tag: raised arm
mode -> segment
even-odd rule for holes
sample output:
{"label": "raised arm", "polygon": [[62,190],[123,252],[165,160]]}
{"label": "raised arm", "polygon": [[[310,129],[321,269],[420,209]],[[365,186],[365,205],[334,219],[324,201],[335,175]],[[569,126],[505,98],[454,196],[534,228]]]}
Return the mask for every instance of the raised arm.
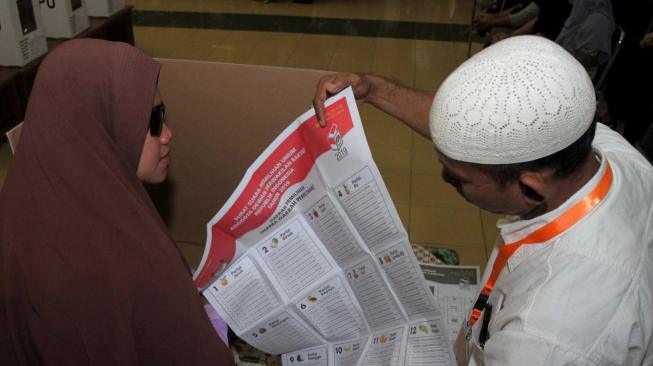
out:
{"label": "raised arm", "polygon": [[378,108],[388,114],[398,119],[411,128],[425,137],[430,139],[429,120],[429,114],[434,95],[432,92],[421,91],[406,87],[378,76],[364,74],[362,75],[350,73],[339,73],[322,77],[318,83],[313,103],[321,126],[326,125],[326,117],[324,111],[324,102],[328,96],[332,95],[351,85],[356,99],[360,103],[368,103]]}

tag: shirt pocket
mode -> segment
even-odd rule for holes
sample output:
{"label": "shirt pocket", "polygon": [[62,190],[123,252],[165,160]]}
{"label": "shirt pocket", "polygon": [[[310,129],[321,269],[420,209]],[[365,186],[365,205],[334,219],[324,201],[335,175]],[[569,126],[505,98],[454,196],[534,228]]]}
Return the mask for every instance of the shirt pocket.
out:
{"label": "shirt pocket", "polygon": [[483,319],[485,315],[484,313],[481,317],[472,328],[472,334],[471,339],[468,343],[468,346],[471,347],[471,353],[470,351],[468,366],[484,366],[484,348],[480,346],[479,337]]}

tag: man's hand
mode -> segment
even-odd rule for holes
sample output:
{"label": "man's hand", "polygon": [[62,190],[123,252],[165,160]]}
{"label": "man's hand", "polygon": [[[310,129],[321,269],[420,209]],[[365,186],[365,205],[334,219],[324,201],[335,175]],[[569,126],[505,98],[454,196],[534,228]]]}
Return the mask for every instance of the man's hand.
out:
{"label": "man's hand", "polygon": [[323,76],[318,82],[313,102],[319,124],[322,128],[327,124],[324,103],[326,98],[339,92],[351,85],[356,100],[361,103],[364,102],[369,95],[371,90],[371,83],[362,75],[351,73],[339,73],[330,75]]}
{"label": "man's hand", "polygon": [[313,102],[319,124],[323,128],[327,123],[324,103],[327,97],[343,90],[348,86],[352,87],[354,96],[358,103],[368,103],[402,122],[423,136],[430,138],[429,121],[429,112],[435,93],[421,91],[406,87],[379,76],[365,74],[361,75],[352,73],[339,73],[322,77],[318,83]]}
{"label": "man's hand", "polygon": [[493,27],[492,20],[492,14],[488,14],[486,11],[482,11],[479,15],[477,19],[476,26],[476,30],[480,32],[484,32],[489,30]]}
{"label": "man's hand", "polygon": [[493,45],[494,44],[509,37],[509,35],[505,33],[491,33],[490,36],[490,41]]}
{"label": "man's hand", "polygon": [[653,46],[653,32],[649,32],[651,33],[646,33],[643,38],[640,42],[640,46],[643,48]]}

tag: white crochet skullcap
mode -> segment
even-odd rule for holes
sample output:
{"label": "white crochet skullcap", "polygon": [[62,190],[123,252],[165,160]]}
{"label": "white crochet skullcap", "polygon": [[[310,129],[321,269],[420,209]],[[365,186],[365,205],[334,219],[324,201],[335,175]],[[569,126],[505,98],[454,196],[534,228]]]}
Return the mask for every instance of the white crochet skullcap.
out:
{"label": "white crochet skullcap", "polygon": [[444,82],[436,93],[430,113],[430,127],[432,139],[438,150],[451,159],[482,164],[507,164],[531,161],[550,155],[569,146],[587,131],[593,120],[596,107],[595,93],[591,80],[581,64],[564,49],[555,43],[539,36],[521,36],[505,39],[480,52],[459,66]]}

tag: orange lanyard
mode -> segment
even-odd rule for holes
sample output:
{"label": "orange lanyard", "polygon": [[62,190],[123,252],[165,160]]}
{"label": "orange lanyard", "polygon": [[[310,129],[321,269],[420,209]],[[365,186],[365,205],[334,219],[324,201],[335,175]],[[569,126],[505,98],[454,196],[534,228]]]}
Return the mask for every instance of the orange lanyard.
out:
{"label": "orange lanyard", "polygon": [[606,160],[606,168],[602,178],[592,191],[557,218],[520,240],[515,242],[503,245],[499,251],[498,255],[493,265],[491,274],[480,294],[475,304],[471,315],[467,323],[468,328],[474,325],[481,315],[486,306],[491,292],[500,273],[506,265],[509,259],[522,245],[529,244],[538,244],[548,241],[567,230],[575,224],[595,207],[607,194],[611,185],[613,177],[611,167]]}

